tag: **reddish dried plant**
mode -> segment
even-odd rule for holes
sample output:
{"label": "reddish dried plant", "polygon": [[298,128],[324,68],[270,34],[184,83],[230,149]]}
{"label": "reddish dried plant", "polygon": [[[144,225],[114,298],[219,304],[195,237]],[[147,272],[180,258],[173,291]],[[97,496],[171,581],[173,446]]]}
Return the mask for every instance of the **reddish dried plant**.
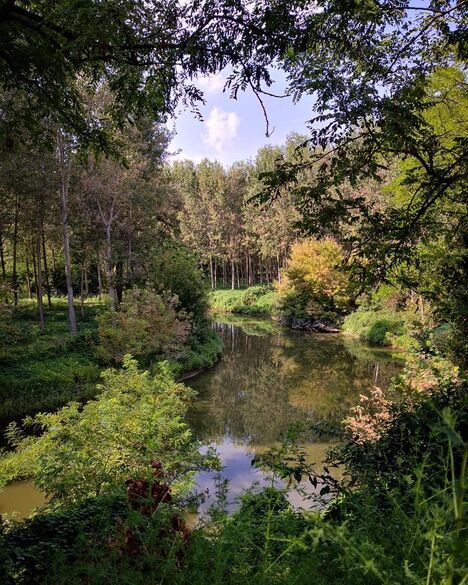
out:
{"label": "reddish dried plant", "polygon": [[391,402],[385,398],[382,388],[374,387],[369,396],[361,395],[359,405],[353,408],[349,417],[344,420],[345,429],[354,442],[361,445],[369,442],[373,442],[379,439],[392,422],[393,418],[391,410]]}
{"label": "reddish dried plant", "polygon": [[[130,479],[126,481],[128,501],[131,509],[148,518],[156,513],[161,503],[169,503],[173,500],[170,491],[170,486],[164,482],[164,475],[160,461],[152,461],[151,466],[153,471],[151,479]],[[135,555],[140,555],[143,551],[141,535],[141,529],[137,532],[131,528],[122,523],[118,530],[122,534],[114,543],[120,541],[124,547],[126,554]],[[184,522],[175,512],[171,517],[168,525],[159,531],[159,539],[180,536],[185,543],[188,537],[188,530]]]}

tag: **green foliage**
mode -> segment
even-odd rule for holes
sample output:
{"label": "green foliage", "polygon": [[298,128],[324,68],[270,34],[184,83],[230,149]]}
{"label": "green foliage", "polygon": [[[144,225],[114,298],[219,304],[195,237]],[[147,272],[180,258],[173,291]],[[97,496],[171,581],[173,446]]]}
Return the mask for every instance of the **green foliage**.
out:
{"label": "green foliage", "polygon": [[274,312],[277,298],[277,293],[268,286],[255,286],[245,289],[238,289],[234,290],[226,289],[218,289],[209,293],[209,297],[210,309],[214,312],[223,312],[243,314],[271,316]]}
{"label": "green foliage", "polygon": [[346,316],[343,323],[343,331],[356,336],[362,340],[373,344],[387,346],[395,345],[402,346],[407,338],[407,330],[405,326],[405,315],[401,312],[394,311],[387,309],[385,310],[359,310]]}
{"label": "green foliage", "polygon": [[104,313],[98,316],[99,355],[104,361],[114,363],[122,363],[125,354],[129,353],[146,361],[150,359],[175,358],[180,354],[181,348],[186,341],[191,331],[191,325],[188,315],[183,311],[179,309],[179,302],[177,297],[171,297],[165,298],[151,289],[139,289],[135,288],[125,294],[125,298],[116,314]]}
{"label": "green foliage", "polygon": [[205,334],[202,341],[197,337],[191,337],[186,345],[181,349],[181,353],[176,363],[171,361],[171,369],[176,377],[194,373],[195,372],[213,366],[218,360],[223,352],[223,343],[220,337],[216,333],[211,331]]}
{"label": "green foliage", "polygon": [[[126,327],[123,333],[112,327],[109,313],[103,313],[104,301],[87,302],[85,306],[85,317],[82,321],[78,335],[74,337],[68,333],[65,299],[54,298],[52,308],[48,312],[47,331],[42,335],[36,324],[37,317],[35,304],[21,303],[16,309],[3,311],[0,317],[0,365],[2,372],[0,379],[0,419],[6,422],[29,414],[57,409],[73,399],[80,402],[94,397],[102,365],[102,359],[111,361],[113,354],[120,360],[130,346],[137,354],[140,360],[148,364],[159,359],[169,358],[174,372],[178,375],[188,371],[212,365],[222,352],[222,343],[207,328],[187,337],[187,333],[190,329],[190,320],[174,299],[164,300],[153,291],[149,290],[145,292],[129,292],[124,302],[134,303],[128,316],[121,318]],[[98,346],[100,331],[104,342],[103,346]]]}
{"label": "green foliage", "polygon": [[[411,365],[395,390],[401,396],[396,403],[381,395],[363,397],[362,406],[352,412],[339,445],[330,456],[327,464],[340,466],[339,478],[330,478],[327,469],[319,478],[327,506],[320,512],[305,512],[291,508],[284,492],[273,488],[248,490],[241,498],[238,510],[229,516],[222,511],[222,503],[181,539],[167,525],[173,511],[162,506],[150,516],[130,511],[123,501],[122,484],[126,477],[145,477],[149,457],[167,457],[168,471],[181,481],[189,471],[201,463],[182,418],[187,391],[162,372],[154,378],[137,370],[135,362],[129,361],[124,371],[107,371],[100,397],[80,410],[70,406],[66,415],[42,415],[35,420],[46,425],[46,434],[38,438],[20,438],[15,452],[2,460],[7,471],[26,463],[26,456],[37,480],[49,485],[60,507],[59,513],[41,513],[23,525],[5,525],[0,536],[6,577],[21,583],[79,583],[127,585],[166,583],[181,585],[228,585],[268,583],[286,585],[307,583],[311,574],[318,585],[393,585],[460,583],[467,571],[465,487],[468,452],[466,437],[468,425],[467,382],[439,358],[426,358]],[[261,459],[281,476],[310,473],[296,446],[287,444]],[[136,533],[140,552],[129,554],[127,547]],[[145,404],[156,401],[157,422]],[[99,485],[104,496],[88,499],[99,491]],[[36,460],[46,471],[35,470]],[[330,490],[335,497],[328,501]]]}
{"label": "green foliage", "polygon": [[3,484],[20,477],[32,477],[36,485],[61,506],[106,493],[122,493],[125,481],[131,477],[146,477],[150,470],[150,462],[160,460],[167,472],[176,474],[179,486],[199,458],[190,432],[183,418],[192,393],[188,388],[173,382],[167,368],[162,366],[154,376],[138,370],[136,361],[126,355],[123,370],[106,370],[102,375],[102,383],[98,388],[99,396],[82,407],[74,402],[54,413],[37,415],[24,421],[26,426],[41,431],[39,436],[26,436],[16,424],[9,425],[8,438],[15,451],[4,454],[0,462],[0,480]]}
{"label": "green foliage", "polygon": [[[443,482],[454,480],[447,472],[459,475],[467,447],[465,436],[468,425],[468,404],[467,381],[456,377],[452,369],[447,376],[430,362],[424,366],[433,368],[429,375],[429,370],[423,372],[418,364],[419,375],[425,375],[418,383],[411,369],[394,388],[399,394],[399,401],[390,401],[382,397],[373,405],[371,396],[346,419],[344,441],[334,450],[334,457],[346,466],[347,473],[356,481],[364,485],[377,481],[388,487],[398,486],[402,488],[408,481],[408,475],[416,477],[418,472],[424,474],[427,481],[427,489],[437,491]],[[448,458],[453,458],[454,470],[447,467]],[[374,416],[367,417],[372,411]]]}
{"label": "green foliage", "polygon": [[342,268],[344,254],[340,245],[332,239],[319,240],[309,239],[293,245],[288,263],[284,271],[284,280],[276,285],[279,291],[279,310],[283,315],[301,318],[320,315],[326,312],[342,313],[349,307],[351,300],[351,286],[347,275]]}
{"label": "green foliage", "polygon": [[[40,515],[21,526],[5,527],[1,537],[7,575],[18,575],[33,582],[77,585],[84,581],[96,585],[105,582],[117,585],[161,584],[190,585],[255,585],[262,583],[289,585],[308,583],[311,577],[316,585],[405,585],[462,583],[467,570],[465,487],[468,453],[466,434],[468,410],[466,384],[439,381],[430,393],[419,393],[410,400],[392,406],[392,419],[378,438],[358,444],[351,434],[335,453],[332,463],[339,463],[345,473],[339,483],[339,495],[321,512],[293,510],[283,492],[271,487],[249,490],[241,497],[239,509],[229,516],[217,508],[180,541],[165,527],[165,510],[161,509],[151,518],[131,518],[119,499],[94,499],[55,514]],[[119,532],[136,526],[145,547],[140,555],[121,554],[118,544]]]}
{"label": "green foliage", "polygon": [[112,496],[101,496],[69,507],[65,510],[51,511],[37,516],[21,524],[9,526],[4,525],[0,539],[4,556],[4,563],[0,565],[3,569],[2,582],[8,585],[41,583],[47,574],[54,572],[54,565],[65,558],[73,562],[78,561],[82,546],[90,536],[108,537],[122,519],[128,516],[128,509],[124,498]]}
{"label": "green foliage", "polygon": [[[173,0],[163,3],[152,1],[143,7],[131,1],[116,5],[78,3],[74,0],[67,0],[58,5],[48,0],[20,5],[8,2],[2,10],[1,28],[3,64],[0,81],[8,106],[8,114],[2,122],[1,134],[8,145],[15,129],[26,128],[36,133],[46,117],[50,117],[72,134],[84,140],[91,140],[95,148],[109,147],[107,125],[121,126],[128,120],[148,115],[153,122],[171,113],[180,99],[193,105],[202,100],[202,93],[191,82],[198,74],[211,73],[225,66],[227,54],[233,63],[248,60],[251,50],[248,43],[239,44],[235,57],[231,45],[238,33],[232,30],[236,17],[243,16],[237,6],[225,6],[226,16],[231,15],[220,29],[217,21],[218,7],[205,2],[201,5],[194,4],[183,9]],[[92,94],[105,83],[115,94],[102,117],[85,115],[86,94]],[[256,69],[259,79],[267,76],[264,66],[251,63],[249,75]],[[246,81],[247,72],[239,76]]]}
{"label": "green foliage", "polygon": [[48,313],[48,324],[46,334],[41,334],[36,324],[37,318],[35,305],[23,303],[13,310],[4,311],[0,319],[0,326],[3,334],[0,334],[0,367],[2,371],[0,378],[0,419],[7,420],[43,410],[50,410],[61,406],[71,400],[83,400],[94,396],[95,384],[99,377],[100,368],[95,355],[94,342],[96,331],[95,315],[98,308],[97,304],[87,304],[85,318],[82,322],[80,334],[75,337],[69,336],[66,313],[66,306],[62,299],[55,298],[53,306]]}
{"label": "green foliage", "polygon": [[242,304],[249,306],[256,304],[260,298],[270,291],[268,287],[256,286],[258,287],[251,287],[245,290],[242,296]]}
{"label": "green foliage", "polygon": [[204,276],[198,267],[195,259],[185,246],[173,240],[166,240],[159,248],[155,249],[151,258],[151,280],[155,288],[162,293],[169,292],[177,296],[181,307],[193,320],[198,327],[202,327],[205,323],[207,306],[208,306],[206,289],[204,283]]}

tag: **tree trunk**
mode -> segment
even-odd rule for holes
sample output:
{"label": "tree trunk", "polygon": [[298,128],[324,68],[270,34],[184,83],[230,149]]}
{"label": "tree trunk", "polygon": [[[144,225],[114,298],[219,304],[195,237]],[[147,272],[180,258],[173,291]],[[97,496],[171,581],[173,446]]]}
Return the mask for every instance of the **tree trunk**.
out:
{"label": "tree trunk", "polygon": [[69,236],[69,218],[68,201],[70,174],[70,162],[69,158],[70,154],[66,152],[65,138],[59,130],[57,137],[57,142],[60,166],[61,177],[60,188],[60,197],[61,217],[63,237],[63,244],[65,264],[65,270],[67,294],[68,306],[68,314],[69,328],[71,335],[76,335],[77,331],[76,318],[74,306],[74,297],[72,280],[70,247]]}
{"label": "tree trunk", "polygon": [[98,248],[97,255],[97,276],[98,282],[99,298],[101,299],[103,292],[102,278],[101,267],[101,261],[99,249]]}
{"label": "tree trunk", "polygon": [[29,256],[27,252],[25,261],[26,265],[26,276],[28,292],[28,298],[30,299],[32,298],[31,283],[31,279],[29,261]]}
{"label": "tree trunk", "polygon": [[48,306],[50,309],[52,305],[51,302],[51,290],[49,276],[48,266],[47,259],[45,242],[44,229],[43,221],[41,221],[41,230],[42,248],[44,268],[44,273],[46,286],[47,298],[48,302]]}
{"label": "tree trunk", "polygon": [[39,323],[40,331],[44,333],[45,325],[44,309],[43,298],[43,282],[42,275],[41,252],[41,235],[40,226],[38,226],[36,238],[36,263],[37,267],[36,282],[36,288],[38,304],[39,316]]}
{"label": "tree trunk", "polygon": [[84,292],[85,288],[84,281],[84,271],[83,262],[81,268],[80,289],[80,306],[81,316],[83,319],[85,315],[84,304]]}
{"label": "tree trunk", "polygon": [[245,271],[244,275],[247,286],[250,286],[250,278],[249,259],[248,254],[245,254]]}
{"label": "tree trunk", "polygon": [[34,282],[36,298],[37,298],[37,272],[36,257],[34,243],[32,240],[31,243],[32,258],[33,264],[33,270]]}
{"label": "tree trunk", "polygon": [[235,288],[235,267],[234,262],[235,261],[231,260],[231,290],[234,290]]}
{"label": "tree trunk", "polygon": [[116,300],[117,308],[121,304],[123,297],[123,263],[120,259],[116,264],[115,272],[116,272],[115,288],[116,296]]}
{"label": "tree trunk", "polygon": [[115,310],[116,312],[115,291],[113,274],[112,251],[111,226],[111,222],[109,221],[106,226],[106,265],[108,284],[108,291],[110,299],[110,306],[112,322],[113,327],[116,327]]}
{"label": "tree trunk", "polygon": [[209,259],[210,270],[211,288],[213,291],[215,287],[214,284],[214,277],[213,264],[213,260],[211,255]]}
{"label": "tree trunk", "polygon": [[215,258],[214,263],[214,285],[215,291],[217,288],[217,271],[218,267],[217,266],[217,262]]}
{"label": "tree trunk", "polygon": [[127,235],[128,240],[127,251],[127,259],[126,274],[127,282],[131,282],[131,278],[133,274],[133,264],[132,260],[133,252],[133,239],[132,224],[133,216],[132,209],[130,206],[129,213],[129,224],[128,222],[129,227]]}
{"label": "tree trunk", "polygon": [[19,196],[16,194],[15,203],[14,230],[13,233],[13,256],[12,279],[12,285],[13,291],[14,305],[17,306],[18,302],[18,292],[17,269],[17,256],[18,234],[19,207]]}

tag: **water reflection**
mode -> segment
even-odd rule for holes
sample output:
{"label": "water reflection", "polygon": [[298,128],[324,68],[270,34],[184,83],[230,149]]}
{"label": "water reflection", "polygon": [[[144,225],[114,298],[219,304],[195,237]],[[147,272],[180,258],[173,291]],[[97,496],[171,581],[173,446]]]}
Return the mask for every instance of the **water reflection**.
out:
{"label": "water reflection", "polygon": [[[387,351],[371,348],[342,336],[321,334],[307,334],[283,329],[270,321],[230,317],[229,321],[215,325],[225,344],[224,357],[216,366],[188,382],[198,393],[198,398],[188,417],[196,436],[205,444],[215,445],[225,467],[225,477],[231,481],[229,494],[231,501],[254,481],[265,482],[264,476],[250,465],[252,458],[278,441],[292,423],[298,422],[323,421],[336,425],[344,418],[351,407],[357,404],[360,394],[365,394],[376,384],[385,388],[402,367],[402,360]],[[307,438],[314,462],[321,461],[328,444],[316,442],[311,432]],[[213,493],[214,483],[209,474],[201,474],[198,481],[200,487]]]}
{"label": "water reflection", "polygon": [[18,481],[9,484],[0,491],[0,516],[5,515],[13,517],[14,519],[21,520],[28,517],[35,508],[42,507],[46,502],[46,498],[44,494],[34,487],[33,481],[28,480]]}
{"label": "water reflection", "polygon": [[[230,317],[228,321],[214,325],[224,341],[225,351],[223,358],[216,366],[187,381],[198,393],[198,398],[189,415],[189,422],[196,436],[206,445],[215,445],[225,466],[223,477],[229,480],[228,509],[232,509],[238,496],[255,482],[266,485],[270,481],[263,473],[251,467],[251,460],[268,449],[278,441],[292,423],[325,420],[333,424],[342,420],[351,407],[357,403],[360,395],[365,393],[375,384],[385,388],[402,367],[402,361],[386,351],[369,348],[363,344],[341,336],[308,334],[286,330],[269,320]],[[0,514],[16,512],[18,518],[27,517],[34,508],[45,504],[44,496],[36,490],[29,480],[8,485],[0,494]],[[322,461],[331,442],[320,442],[310,433],[306,447],[309,463]],[[203,473],[198,476],[199,491],[209,490],[209,496],[202,510],[211,505],[216,489],[212,473]],[[290,499],[296,507],[303,503],[295,491],[290,493]]]}

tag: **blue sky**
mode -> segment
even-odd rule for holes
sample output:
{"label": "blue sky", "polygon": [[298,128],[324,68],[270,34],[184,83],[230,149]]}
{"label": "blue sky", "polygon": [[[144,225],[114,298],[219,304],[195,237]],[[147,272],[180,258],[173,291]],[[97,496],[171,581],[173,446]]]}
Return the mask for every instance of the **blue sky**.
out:
{"label": "blue sky", "polygon": [[[229,92],[223,93],[223,88],[228,72],[222,72],[217,75],[199,79],[197,84],[205,93],[206,105],[201,107],[203,121],[198,121],[190,111],[184,111],[168,126],[175,129],[176,134],[170,146],[170,152],[178,152],[171,159],[191,159],[198,162],[204,158],[220,161],[225,167],[238,160],[253,159],[258,149],[267,144],[282,144],[291,132],[307,133],[306,121],[312,116],[312,98],[308,96],[295,105],[290,97],[280,99],[263,96],[270,123],[274,130],[270,138],[265,137],[266,126],[261,107],[256,97],[251,91],[239,92],[237,100],[229,99]],[[276,70],[271,73],[276,82],[268,91],[281,95],[285,90],[285,74]]]}

